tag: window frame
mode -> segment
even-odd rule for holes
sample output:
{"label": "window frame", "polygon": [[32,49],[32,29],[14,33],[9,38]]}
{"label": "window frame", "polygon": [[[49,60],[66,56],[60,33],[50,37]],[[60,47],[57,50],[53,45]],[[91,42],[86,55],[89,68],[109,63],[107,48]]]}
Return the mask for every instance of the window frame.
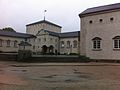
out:
{"label": "window frame", "polygon": [[120,36],[115,36],[113,39],[113,49],[118,50],[120,50]]}
{"label": "window frame", "polygon": [[71,46],[71,42],[69,41],[67,41],[67,48],[70,48]]}
{"label": "window frame", "polygon": [[78,47],[78,43],[77,40],[74,40],[73,43],[73,48],[77,48]]}
{"label": "window frame", "polygon": [[101,46],[103,45],[101,43],[102,39],[98,37],[96,37],[92,39],[92,49],[98,51],[102,50]]}
{"label": "window frame", "polygon": [[11,42],[12,41],[8,40],[5,42],[7,43],[7,47],[10,47],[11,46]]}
{"label": "window frame", "polygon": [[4,46],[3,45],[3,41],[4,40],[0,39],[0,47]]}
{"label": "window frame", "polygon": [[61,41],[61,48],[65,48],[65,42],[63,41]]}
{"label": "window frame", "polygon": [[17,48],[17,45],[18,41],[16,39],[14,42],[14,47]]}

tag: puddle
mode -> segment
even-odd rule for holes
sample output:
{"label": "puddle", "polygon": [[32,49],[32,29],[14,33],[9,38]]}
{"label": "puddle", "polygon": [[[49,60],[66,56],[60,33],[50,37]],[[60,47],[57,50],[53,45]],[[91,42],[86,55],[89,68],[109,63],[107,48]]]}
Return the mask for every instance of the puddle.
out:
{"label": "puddle", "polygon": [[37,77],[29,77],[29,79],[34,80],[38,80],[43,82],[56,83],[61,83],[59,82],[64,83],[71,83],[80,82],[84,82],[84,81],[92,79],[92,77],[88,75],[80,74],[79,75],[75,74],[67,74],[63,75],[51,75],[39,77],[35,76]]}
{"label": "puddle", "polygon": [[15,71],[20,72],[18,71],[23,72],[27,72],[27,70],[12,70],[10,71]]}

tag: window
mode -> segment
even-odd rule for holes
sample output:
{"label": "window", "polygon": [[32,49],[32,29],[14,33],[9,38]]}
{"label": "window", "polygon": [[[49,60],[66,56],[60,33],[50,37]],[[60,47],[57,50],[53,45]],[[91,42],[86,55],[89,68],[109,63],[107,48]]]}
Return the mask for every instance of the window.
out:
{"label": "window", "polygon": [[2,47],[3,40],[1,38],[0,41],[0,47]]}
{"label": "window", "polygon": [[55,39],[55,42],[57,42],[57,39]]}
{"label": "window", "polygon": [[91,24],[94,22],[91,20],[88,22]]}
{"label": "window", "polygon": [[54,39],[50,38],[50,42],[51,41]]}
{"label": "window", "polygon": [[35,50],[35,46],[33,46],[33,50]]}
{"label": "window", "polygon": [[46,38],[44,38],[44,42],[46,42]]}
{"label": "window", "polygon": [[93,49],[96,50],[100,50],[101,48],[101,41],[102,39],[98,37],[96,37],[92,39],[93,43]]}
{"label": "window", "polygon": [[67,48],[70,48],[70,41],[67,41]]}
{"label": "window", "polygon": [[73,47],[76,48],[77,48],[77,41],[75,39],[73,42]]}
{"label": "window", "polygon": [[36,38],[34,38],[33,40],[35,43]]}
{"label": "window", "polygon": [[115,19],[112,17],[111,16],[110,21],[113,21]]}
{"label": "window", "polygon": [[14,43],[14,47],[17,48],[17,41],[15,39]]}
{"label": "window", "polygon": [[113,39],[114,50],[115,49],[120,49],[120,36],[115,36]]}
{"label": "window", "polygon": [[102,20],[104,19],[99,19],[100,22],[104,21]]}
{"label": "window", "polygon": [[7,40],[7,47],[10,47],[10,40]]}
{"label": "window", "polygon": [[64,48],[65,44],[64,46],[64,41],[61,41],[61,48]]}
{"label": "window", "polygon": [[41,42],[41,38],[40,39],[39,37],[38,42]]}

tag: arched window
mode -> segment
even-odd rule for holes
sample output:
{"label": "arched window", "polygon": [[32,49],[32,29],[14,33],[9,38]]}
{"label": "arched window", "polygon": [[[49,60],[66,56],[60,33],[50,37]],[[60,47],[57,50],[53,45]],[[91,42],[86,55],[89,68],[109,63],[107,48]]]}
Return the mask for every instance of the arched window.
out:
{"label": "arched window", "polygon": [[73,47],[76,48],[77,48],[77,40],[74,40],[73,43]]}
{"label": "arched window", "polygon": [[98,37],[96,37],[92,39],[93,43],[93,49],[99,50],[100,48],[101,50],[101,41],[102,39]]}
{"label": "arched window", "polygon": [[7,47],[10,47],[10,42],[12,41],[8,40],[7,41]]}
{"label": "arched window", "polygon": [[70,48],[70,41],[67,41],[67,48]]}
{"label": "arched window", "polygon": [[120,49],[120,36],[115,36],[113,39],[113,44],[114,46],[113,45],[114,49]]}
{"label": "arched window", "polygon": [[15,39],[14,43],[14,47],[17,48],[17,43],[18,43]]}
{"label": "arched window", "polygon": [[2,47],[3,41],[4,40],[0,39],[0,47]]}
{"label": "arched window", "polygon": [[64,48],[65,47],[64,42],[65,41],[61,41],[61,48]]}

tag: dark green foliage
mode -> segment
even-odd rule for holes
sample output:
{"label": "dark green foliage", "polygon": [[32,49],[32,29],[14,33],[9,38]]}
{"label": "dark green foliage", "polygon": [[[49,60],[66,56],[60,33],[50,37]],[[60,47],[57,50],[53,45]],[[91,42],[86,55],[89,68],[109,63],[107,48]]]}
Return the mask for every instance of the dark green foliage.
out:
{"label": "dark green foliage", "polygon": [[90,62],[90,58],[89,57],[83,56],[80,55],[79,58],[81,62]]}
{"label": "dark green foliage", "polygon": [[68,55],[79,55],[76,53],[71,53]]}
{"label": "dark green foliage", "polygon": [[7,27],[5,28],[1,29],[4,31],[12,32],[16,32],[13,28],[9,27]]}
{"label": "dark green foliage", "polygon": [[29,50],[23,50],[25,51],[20,50],[19,49],[18,54],[17,60],[20,61],[26,61],[28,57],[29,59],[32,55],[32,52]]}

